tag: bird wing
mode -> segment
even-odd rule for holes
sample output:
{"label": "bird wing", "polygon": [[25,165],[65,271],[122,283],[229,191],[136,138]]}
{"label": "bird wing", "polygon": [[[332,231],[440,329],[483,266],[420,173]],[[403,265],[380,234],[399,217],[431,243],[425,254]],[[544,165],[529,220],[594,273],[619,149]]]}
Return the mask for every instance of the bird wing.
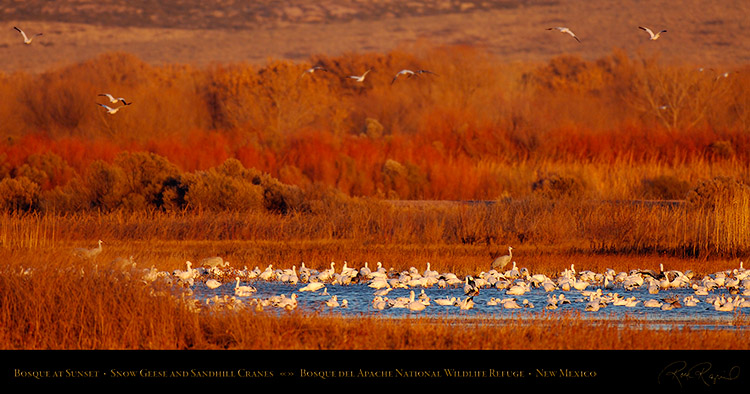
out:
{"label": "bird wing", "polygon": [[639,28],[645,31],[652,37],[654,37],[654,34],[652,30],[646,27],[639,26]]}
{"label": "bird wing", "polygon": [[110,100],[114,100],[114,97],[110,94],[100,94],[97,96],[104,96],[110,99]]}
{"label": "bird wing", "polygon": [[580,42],[579,38],[570,30],[570,29],[566,28],[563,30],[562,31],[570,35],[578,41]]}
{"label": "bird wing", "polygon": [[103,107],[108,110],[112,110],[112,108],[104,104],[98,103],[97,104]]}
{"label": "bird wing", "polygon": [[14,29],[21,33],[24,39],[24,40],[28,40],[28,38],[24,31],[19,28],[14,26]]}

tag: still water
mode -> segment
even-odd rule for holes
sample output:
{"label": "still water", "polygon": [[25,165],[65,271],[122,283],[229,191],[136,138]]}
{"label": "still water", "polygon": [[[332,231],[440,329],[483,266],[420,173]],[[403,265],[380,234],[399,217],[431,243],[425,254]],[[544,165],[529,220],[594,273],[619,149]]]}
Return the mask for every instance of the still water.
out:
{"label": "still water", "polygon": [[[531,313],[553,315],[557,313],[580,312],[581,318],[606,319],[617,321],[627,320],[630,325],[641,322],[650,328],[678,328],[686,326],[705,329],[747,329],[750,325],[734,323],[748,321],[743,308],[736,308],[732,311],[717,311],[709,301],[715,296],[734,297],[724,289],[718,289],[705,296],[696,296],[692,288],[679,288],[663,290],[656,294],[650,294],[645,286],[632,290],[622,288],[602,289],[602,295],[607,296],[616,293],[625,298],[636,297],[640,302],[634,307],[611,305],[604,305],[597,311],[589,311],[585,309],[589,300],[582,291],[572,290],[568,291],[558,290],[547,292],[540,288],[533,288],[521,296],[506,295],[506,290],[494,288],[483,288],[473,299],[474,307],[465,311],[454,305],[444,306],[436,304],[434,299],[450,297],[465,299],[463,286],[441,288],[433,287],[395,288],[386,295],[387,299],[408,298],[412,290],[418,298],[422,292],[431,299],[423,311],[412,311],[406,308],[389,308],[381,310],[373,308],[374,289],[363,283],[344,285],[326,284],[325,288],[314,292],[298,290],[307,284],[292,284],[273,281],[249,280],[240,284],[254,286],[258,291],[249,296],[235,298],[251,306],[254,300],[262,300],[282,295],[288,297],[297,293],[297,309],[341,316],[372,316],[396,318],[414,316],[443,318],[450,317],[465,319],[474,317],[493,318],[500,324],[506,319],[518,319]],[[235,282],[226,283],[215,289],[208,288],[204,282],[196,282],[191,288],[194,297],[203,303],[215,297],[234,297]],[[644,301],[651,299],[660,300],[675,296],[682,300],[690,295],[700,300],[696,306],[684,306],[668,310],[644,306]],[[519,309],[506,309],[501,305],[487,305],[492,298],[500,299],[515,298],[520,306],[528,299],[527,307]],[[561,304],[555,310],[545,310],[549,296],[564,294],[571,303]],[[325,303],[335,294],[340,302],[347,301],[347,307],[328,307]],[[585,291],[596,291],[598,287],[590,286]]]}

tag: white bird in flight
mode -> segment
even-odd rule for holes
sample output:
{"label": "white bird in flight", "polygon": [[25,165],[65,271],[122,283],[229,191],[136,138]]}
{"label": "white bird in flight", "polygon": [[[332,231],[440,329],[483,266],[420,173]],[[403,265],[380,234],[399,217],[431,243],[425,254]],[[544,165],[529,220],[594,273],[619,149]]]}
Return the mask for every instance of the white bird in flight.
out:
{"label": "white bird in flight", "polygon": [[328,71],[327,69],[321,66],[314,66],[304,71],[300,76],[300,78],[309,73],[310,74],[314,73],[316,71]]}
{"label": "white bird in flight", "polygon": [[400,71],[394,76],[394,77],[391,84],[393,84],[400,75],[406,75],[407,79],[413,76],[418,76],[419,74],[426,73],[437,75],[437,74],[428,70],[423,70],[425,69],[414,71],[408,69],[404,69]]}
{"label": "white bird in flight", "polygon": [[25,44],[30,45],[32,41],[35,37],[43,35],[42,33],[38,33],[33,36],[30,38],[28,37],[24,31],[19,28],[14,26],[14,29],[21,33],[23,37],[24,41]]}
{"label": "white bird in flight", "polygon": [[547,28],[547,30],[557,30],[562,33],[565,33],[570,35],[574,38],[580,43],[581,42],[580,40],[569,28],[565,27],[550,27],[552,28]]}
{"label": "white bird in flight", "polygon": [[110,102],[110,103],[114,103],[121,102],[125,105],[129,105],[131,103],[127,103],[125,99],[121,97],[117,98],[108,93],[104,93],[102,94],[97,95],[99,96],[103,96],[108,98]]}
{"label": "white bird in flight", "polygon": [[100,103],[96,103],[99,105],[105,108],[107,113],[111,115],[116,113],[122,108],[128,105],[133,104],[131,103],[125,103],[124,105],[117,107],[110,107],[106,105]]}
{"label": "white bird in flight", "polygon": [[363,82],[366,76],[371,70],[372,69],[368,69],[368,70],[364,72],[365,73],[359,76],[353,75],[354,76],[349,76],[349,78],[353,79],[357,82]]}
{"label": "white bird in flight", "polygon": [[647,32],[650,36],[650,40],[657,40],[660,36],[661,33],[667,32],[667,30],[662,30],[655,34],[654,33],[652,30],[646,27],[639,26],[639,28]]}

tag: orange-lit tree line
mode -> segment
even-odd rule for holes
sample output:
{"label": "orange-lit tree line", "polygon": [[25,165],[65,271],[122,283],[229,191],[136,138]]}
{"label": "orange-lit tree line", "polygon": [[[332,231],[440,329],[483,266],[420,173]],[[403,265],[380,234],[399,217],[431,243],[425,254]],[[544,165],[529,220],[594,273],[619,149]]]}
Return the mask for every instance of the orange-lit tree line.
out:
{"label": "orange-lit tree line", "polygon": [[[171,183],[175,197],[187,207],[210,172],[253,171],[252,177],[265,176],[283,185],[295,185],[302,189],[332,187],[348,195],[411,199],[494,199],[507,194],[522,196],[543,173],[568,164],[610,166],[710,167],[716,163],[748,184],[747,164],[750,160],[750,75],[747,67],[730,70],[701,69],[693,65],[666,65],[653,58],[630,57],[620,50],[593,62],[565,54],[542,64],[509,64],[481,50],[465,47],[447,47],[311,58],[309,63],[271,60],[263,65],[238,64],[216,65],[202,69],[184,65],[151,66],[128,54],[110,53],[77,65],[36,75],[22,73],[0,74],[0,135],[0,176],[3,190],[55,195],[55,201],[86,201],[86,207],[100,207],[114,202],[94,202],[93,183],[124,177],[130,184],[114,200],[134,208],[145,204],[122,196],[145,187],[131,179],[134,173],[157,177],[143,182]],[[110,116],[97,103],[109,104],[99,93],[110,93],[134,103]],[[435,72],[393,81],[394,74],[403,68]],[[312,65],[322,65],[328,72],[303,73]],[[525,179],[513,179],[518,166],[526,166]],[[348,77],[372,70],[362,83]],[[638,190],[622,197],[642,197]],[[159,170],[137,167],[158,164]],[[690,173],[682,181],[696,181]]]}

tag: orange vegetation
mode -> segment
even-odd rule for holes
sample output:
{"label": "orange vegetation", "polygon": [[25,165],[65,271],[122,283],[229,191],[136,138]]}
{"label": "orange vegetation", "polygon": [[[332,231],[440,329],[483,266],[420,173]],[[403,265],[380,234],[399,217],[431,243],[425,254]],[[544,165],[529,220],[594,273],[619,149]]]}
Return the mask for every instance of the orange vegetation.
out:
{"label": "orange vegetation", "polygon": [[[19,74],[1,75],[0,130],[0,177],[21,177],[21,167],[43,155],[56,155],[72,169],[39,186],[44,190],[65,185],[73,178],[82,177],[96,159],[111,163],[121,151],[146,151],[162,156],[182,171],[207,170],[235,157],[244,165],[303,188],[321,183],[350,195],[410,199],[495,199],[501,196],[524,197],[540,173],[575,173],[586,180],[596,196],[608,199],[645,198],[642,182],[663,174],[691,184],[721,174],[748,182],[750,93],[747,69],[734,70],[728,75],[691,66],[661,65],[657,58],[633,59],[618,51],[594,62],[566,54],[546,64],[508,64],[482,51],[466,47],[441,47],[405,52],[350,54],[337,57],[316,56],[307,64],[271,60],[264,67],[242,64],[217,65],[201,69],[178,65],[150,66],[129,54],[111,53],[71,67],[35,75]],[[99,93],[110,92],[134,102],[111,117],[96,105]],[[401,68],[428,69],[437,74],[390,81]],[[300,76],[310,64],[324,65],[329,71]],[[346,78],[373,69],[362,84]]]}

